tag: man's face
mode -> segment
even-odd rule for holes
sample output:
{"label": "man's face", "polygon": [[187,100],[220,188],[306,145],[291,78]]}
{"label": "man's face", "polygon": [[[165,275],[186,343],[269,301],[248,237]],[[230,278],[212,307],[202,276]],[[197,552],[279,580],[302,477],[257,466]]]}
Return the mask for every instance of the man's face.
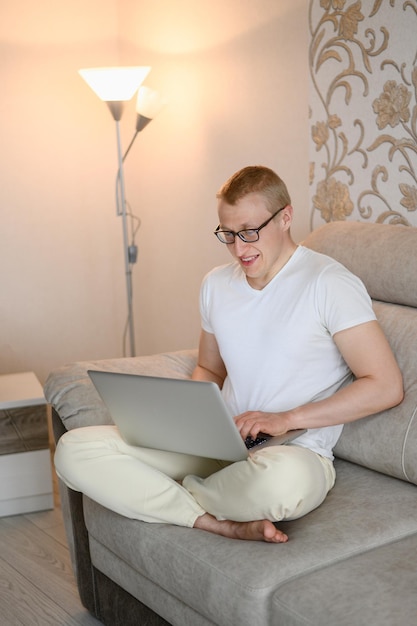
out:
{"label": "man's face", "polygon": [[[289,205],[275,217],[269,224],[259,231],[259,240],[253,243],[246,243],[236,236],[233,244],[226,244],[231,254],[239,263],[246,275],[249,284],[256,289],[263,289],[287,261],[288,247],[290,240],[288,231],[292,215],[292,209]],[[220,199],[218,206],[220,229],[237,232],[241,230],[257,228],[271,216],[266,204],[265,200],[261,194],[251,193],[241,199],[233,206]]]}

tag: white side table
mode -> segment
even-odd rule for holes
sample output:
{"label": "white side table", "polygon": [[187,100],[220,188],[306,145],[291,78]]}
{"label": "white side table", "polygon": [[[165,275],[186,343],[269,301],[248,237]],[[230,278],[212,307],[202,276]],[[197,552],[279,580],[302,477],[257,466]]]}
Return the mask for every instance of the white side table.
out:
{"label": "white side table", "polygon": [[26,372],[0,376],[0,517],[53,508],[53,493],[46,404],[42,387],[33,372]]}

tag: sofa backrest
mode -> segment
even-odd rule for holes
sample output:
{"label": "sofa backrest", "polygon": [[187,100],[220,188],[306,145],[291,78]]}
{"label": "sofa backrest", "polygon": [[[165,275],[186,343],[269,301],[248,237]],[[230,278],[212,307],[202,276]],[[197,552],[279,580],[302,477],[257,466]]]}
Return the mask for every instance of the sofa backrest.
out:
{"label": "sofa backrest", "polygon": [[351,222],[332,222],[314,231],[304,240],[303,245],[334,258],[362,279],[374,303],[374,308],[379,321],[390,343],[403,374],[405,395],[401,404],[391,409],[346,425],[335,450],[336,456],[413,483],[417,485],[417,228],[400,226]]}

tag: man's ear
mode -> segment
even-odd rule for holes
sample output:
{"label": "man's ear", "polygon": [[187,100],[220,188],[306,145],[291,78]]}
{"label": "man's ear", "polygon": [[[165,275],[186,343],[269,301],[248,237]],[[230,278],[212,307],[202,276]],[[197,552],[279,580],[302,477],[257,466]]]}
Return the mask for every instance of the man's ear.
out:
{"label": "man's ear", "polygon": [[293,207],[290,205],[288,205],[283,209],[282,214],[282,220],[281,222],[283,226],[283,231],[288,231],[292,223],[293,219]]}

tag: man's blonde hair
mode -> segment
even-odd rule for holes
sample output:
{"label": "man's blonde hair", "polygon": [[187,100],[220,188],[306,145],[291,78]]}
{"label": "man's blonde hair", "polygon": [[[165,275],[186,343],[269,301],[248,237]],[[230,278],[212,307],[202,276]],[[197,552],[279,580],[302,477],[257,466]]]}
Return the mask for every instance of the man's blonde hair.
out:
{"label": "man's blonde hair", "polygon": [[281,208],[291,204],[291,200],[286,185],[278,175],[272,170],[264,166],[247,166],[234,174],[225,182],[216,195],[217,199],[223,200],[228,204],[233,206],[242,198],[251,193],[258,193],[264,196],[266,201],[268,210],[272,214]]}

